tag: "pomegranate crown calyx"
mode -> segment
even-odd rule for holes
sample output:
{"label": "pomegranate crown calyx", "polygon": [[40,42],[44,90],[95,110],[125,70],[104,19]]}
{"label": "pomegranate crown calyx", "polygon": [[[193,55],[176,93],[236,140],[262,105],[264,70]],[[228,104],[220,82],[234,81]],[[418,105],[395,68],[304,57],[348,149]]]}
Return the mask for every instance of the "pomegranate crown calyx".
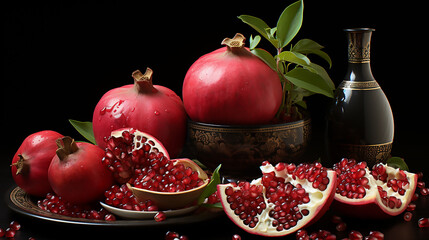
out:
{"label": "pomegranate crown calyx", "polygon": [[78,149],[76,142],[71,137],[67,136],[65,136],[65,137],[57,139],[56,142],[58,148],[56,151],[56,153],[60,160],[64,160],[67,156],[79,150]]}
{"label": "pomegranate crown calyx", "polygon": [[240,33],[237,33],[232,39],[228,38],[225,38],[222,42],[222,43],[220,44],[225,45],[230,48],[242,48],[244,46],[246,38]]}
{"label": "pomegranate crown calyx", "polygon": [[147,93],[156,92],[157,90],[153,87],[152,80],[153,70],[148,67],[145,72],[144,74],[139,70],[137,70],[132,73],[132,76],[134,79],[135,86],[138,92],[141,93]]}
{"label": "pomegranate crown calyx", "polygon": [[22,174],[26,175],[29,170],[29,166],[25,161],[24,157],[20,154],[18,154],[18,158],[20,158],[15,163],[11,164],[11,166],[15,166],[17,170],[16,171],[16,175]]}

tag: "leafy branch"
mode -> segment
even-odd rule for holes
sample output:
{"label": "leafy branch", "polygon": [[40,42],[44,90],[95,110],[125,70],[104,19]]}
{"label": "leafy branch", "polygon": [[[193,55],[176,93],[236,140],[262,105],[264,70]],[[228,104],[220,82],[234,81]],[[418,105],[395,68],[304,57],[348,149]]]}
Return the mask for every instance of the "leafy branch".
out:
{"label": "leafy branch", "polygon": [[[278,20],[276,27],[271,28],[261,19],[253,16],[243,15],[237,17],[254,29],[260,34],[250,38],[250,49],[252,53],[260,58],[269,66],[279,74],[283,89],[283,97],[282,104],[277,114],[278,119],[283,114],[289,118],[295,119],[300,117],[298,106],[307,108],[303,98],[315,94],[322,94],[333,99],[333,93],[335,86],[325,69],[321,66],[310,61],[308,56],[312,54],[319,56],[327,62],[331,68],[332,62],[328,54],[322,51],[323,46],[312,40],[308,39],[301,39],[294,45],[290,44],[302,26],[303,14],[303,0],[300,0],[290,5],[283,11]],[[273,45],[276,50],[276,55],[273,55],[267,51],[261,48],[256,48],[261,39],[261,35]],[[283,51],[289,44],[290,46],[288,51]]]}

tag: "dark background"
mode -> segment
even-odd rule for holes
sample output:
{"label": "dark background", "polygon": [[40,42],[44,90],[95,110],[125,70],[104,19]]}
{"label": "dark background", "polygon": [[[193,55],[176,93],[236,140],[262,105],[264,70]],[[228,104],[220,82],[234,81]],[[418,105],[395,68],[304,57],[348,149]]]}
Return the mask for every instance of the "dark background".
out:
{"label": "dark background", "polygon": [[[18,1],[1,6],[3,27],[2,31],[3,41],[1,54],[3,58],[3,77],[1,83],[1,115],[2,137],[0,167],[2,174],[9,174],[8,166],[13,155],[25,137],[37,131],[49,129],[80,139],[79,134],[68,124],[68,119],[91,121],[94,107],[103,94],[113,88],[132,83],[131,73],[135,70],[150,67],[154,70],[154,83],[171,88],[180,96],[182,83],[187,70],[198,57],[219,48],[223,37],[233,37],[238,31],[248,37],[257,33],[236,17],[242,14],[252,15],[264,19],[270,27],[274,27],[278,17],[286,6],[295,1],[200,1],[196,4],[182,1],[142,1],[135,3],[116,1],[58,1],[47,3],[36,1],[30,4]],[[310,38],[325,46],[325,51],[332,57],[333,67],[328,71],[336,86],[341,82],[346,70],[347,58],[347,46],[344,28],[361,27],[371,27],[376,29],[372,36],[371,61],[373,74],[389,99],[395,117],[395,137],[392,154],[405,158],[412,171],[424,171],[429,175],[429,164],[425,149],[429,142],[427,138],[429,128],[426,120],[427,72],[427,35],[426,26],[428,20],[424,4],[399,1],[378,2],[369,0],[327,1],[307,1],[305,2],[303,27],[295,39]],[[330,100],[321,96],[313,96],[307,99],[313,119],[313,127],[317,135],[323,132],[325,112]],[[273,49],[263,38],[261,46],[274,53]],[[12,184],[10,176],[2,185]],[[328,67],[323,61],[318,61],[321,65]],[[323,137],[319,143],[323,146]]]}
{"label": "dark background", "polygon": [[[3,7],[3,79],[1,85],[1,125],[6,136],[1,148],[11,156],[26,136],[38,130],[51,129],[76,138],[80,137],[68,123],[68,119],[91,121],[94,107],[103,94],[110,89],[132,83],[131,73],[135,70],[150,67],[154,70],[154,83],[169,87],[181,96],[182,83],[187,70],[198,57],[219,48],[223,38],[230,37],[239,32],[248,37],[257,32],[236,18],[242,14],[254,15],[263,19],[273,28],[283,9],[293,1],[267,1],[258,2],[228,1],[223,3],[218,1],[207,1],[196,4],[176,1],[168,2],[160,1],[132,3],[125,1],[59,1],[48,3],[37,2],[29,4],[18,1]],[[425,118],[427,55],[425,25],[428,21],[423,5],[400,2],[374,5],[374,1],[305,1],[303,26],[295,39],[310,38],[325,46],[325,51],[332,57],[333,67],[328,71],[336,85],[341,82],[346,70],[347,56],[347,46],[344,28],[361,27],[371,27],[377,30],[373,33],[371,54],[373,74],[388,97],[394,114],[396,128],[393,155],[407,157],[429,143],[425,138],[416,139],[429,133]],[[321,96],[308,97],[308,103],[313,119],[315,131],[323,132],[324,115],[329,99]],[[403,141],[413,142],[416,148],[398,151]],[[261,46],[274,53],[274,49],[263,38]],[[423,163],[426,154],[420,156]],[[325,62],[319,61],[325,67]]]}

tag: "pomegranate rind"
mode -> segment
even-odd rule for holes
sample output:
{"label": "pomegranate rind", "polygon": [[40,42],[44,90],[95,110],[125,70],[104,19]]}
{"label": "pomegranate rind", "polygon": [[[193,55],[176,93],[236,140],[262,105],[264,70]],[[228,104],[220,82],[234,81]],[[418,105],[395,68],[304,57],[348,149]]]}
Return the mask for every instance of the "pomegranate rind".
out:
{"label": "pomegranate rind", "polygon": [[[387,180],[393,178],[397,178],[401,171],[405,173],[409,183],[406,187],[406,193],[402,196],[395,192],[390,188],[386,187],[387,183],[379,180],[375,180],[368,168],[365,169],[366,171],[365,177],[367,177],[371,188],[366,190],[366,194],[364,198],[358,199],[351,199],[336,193],[334,200],[333,207],[336,211],[349,216],[360,218],[364,218],[381,219],[399,215],[404,212],[411,201],[417,186],[418,176],[417,174],[412,173],[384,165],[388,176]],[[398,208],[390,208],[382,203],[382,198],[376,186],[380,186],[387,191],[388,196],[394,196],[402,201],[402,205]]]}
{"label": "pomegranate rind", "polygon": [[[241,188],[232,184],[219,184],[217,187],[218,191],[217,193],[219,197],[225,213],[230,219],[233,222],[238,226],[249,233],[262,236],[273,237],[286,236],[314,223],[326,212],[333,201],[335,196],[336,180],[337,176],[335,171],[327,170],[330,181],[325,190],[321,191],[318,189],[311,188],[311,183],[306,179],[294,179],[287,173],[286,169],[278,172],[270,163],[261,167],[262,172],[275,172],[276,177],[284,177],[286,182],[289,182],[293,185],[300,184],[305,187],[310,196],[310,202],[298,205],[300,209],[308,209],[310,213],[299,220],[296,226],[278,232],[275,227],[272,226],[272,218],[268,216],[269,212],[273,209],[274,204],[268,202],[265,196],[265,187],[263,187],[264,199],[267,206],[265,210],[256,216],[259,217],[259,221],[256,226],[252,228],[244,224],[242,220],[231,210],[230,205],[227,201],[227,196],[225,192],[226,188],[231,187],[235,190]],[[262,177],[254,180],[250,183],[251,185],[255,184],[262,185]]]}

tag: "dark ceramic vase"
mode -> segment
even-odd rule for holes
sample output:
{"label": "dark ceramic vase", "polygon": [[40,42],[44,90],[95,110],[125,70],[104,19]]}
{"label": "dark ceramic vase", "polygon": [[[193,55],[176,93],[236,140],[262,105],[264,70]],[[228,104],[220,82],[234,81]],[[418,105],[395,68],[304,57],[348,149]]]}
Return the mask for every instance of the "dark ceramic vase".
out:
{"label": "dark ceramic vase", "polygon": [[348,70],[344,80],[340,84],[337,88],[334,101],[328,112],[327,127],[328,153],[332,162],[338,162],[343,157],[356,159],[358,161],[366,161],[370,167],[379,162],[385,162],[389,156],[391,151],[394,133],[394,122],[391,108],[386,96],[372,74],[370,64],[370,47],[371,35],[374,29],[364,28],[357,29],[346,29],[348,36]]}
{"label": "dark ceramic vase", "polygon": [[266,160],[274,164],[280,162],[297,162],[306,150],[309,141],[311,130],[311,121],[308,116],[305,119],[293,122],[281,124],[250,126],[224,125],[219,125],[188,121],[188,135],[187,146],[191,155],[213,170],[220,164],[222,164],[221,171],[224,176],[235,179],[253,178],[261,175],[260,169],[261,163]]}

